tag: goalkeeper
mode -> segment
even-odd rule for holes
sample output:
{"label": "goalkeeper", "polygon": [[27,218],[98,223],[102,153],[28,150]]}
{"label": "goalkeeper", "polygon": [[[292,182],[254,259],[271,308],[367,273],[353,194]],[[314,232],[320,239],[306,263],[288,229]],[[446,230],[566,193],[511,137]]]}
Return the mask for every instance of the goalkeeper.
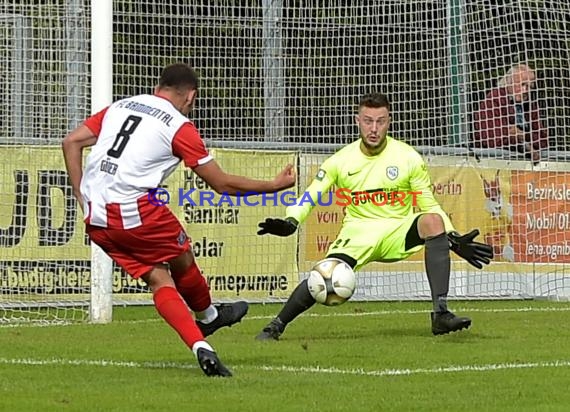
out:
{"label": "goalkeeper", "polygon": [[[306,190],[314,202],[301,202],[286,209],[286,217],[282,219],[268,218],[259,224],[259,235],[270,234],[281,236],[291,236],[310,213],[320,193],[326,193],[333,185],[350,191],[351,197],[341,229],[335,241],[331,244],[326,257],[342,259],[356,271],[370,262],[396,262],[407,258],[425,246],[425,266],[433,304],[431,316],[431,328],[434,335],[445,334],[467,328],[471,325],[471,319],[457,316],[448,309],[447,298],[450,274],[450,249],[474,266],[480,269],[493,258],[492,248],[488,245],[473,241],[480,231],[474,230],[463,236],[456,232],[449,218],[434,198],[430,186],[430,179],[423,159],[412,147],[387,135],[390,122],[390,105],[386,96],[378,93],[364,96],[359,103],[358,113],[355,118],[360,134],[359,140],[349,144],[327,159],[321,166],[314,180]],[[258,340],[278,339],[288,324],[316,303],[308,289],[307,280],[303,280],[295,289],[280,312],[257,336]],[[415,196],[395,199],[397,194],[420,192]],[[417,203],[420,213],[413,213],[413,198]]]}

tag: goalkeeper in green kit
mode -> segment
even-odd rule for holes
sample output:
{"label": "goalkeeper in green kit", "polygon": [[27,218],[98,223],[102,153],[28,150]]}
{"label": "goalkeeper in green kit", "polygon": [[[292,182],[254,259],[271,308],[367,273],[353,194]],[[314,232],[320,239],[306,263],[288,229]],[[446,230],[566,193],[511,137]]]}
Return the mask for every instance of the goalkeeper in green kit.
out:
{"label": "goalkeeper in green kit", "polygon": [[[314,180],[306,190],[314,202],[300,202],[287,208],[285,219],[269,218],[259,224],[259,235],[270,234],[278,236],[288,236],[294,233],[311,211],[320,194],[328,192],[333,185],[349,193],[351,197],[341,229],[335,241],[331,244],[326,257],[340,259],[348,264],[356,271],[370,262],[396,262],[407,258],[425,246],[425,266],[433,304],[431,316],[431,328],[434,335],[445,334],[467,328],[472,324],[470,318],[457,316],[448,309],[447,298],[450,274],[450,249],[479,270],[493,258],[493,251],[489,245],[473,241],[480,232],[476,229],[465,235],[456,232],[449,218],[434,198],[431,189],[431,182],[423,159],[412,147],[387,135],[390,122],[390,103],[385,95],[378,93],[364,96],[359,103],[358,113],[355,118],[360,130],[360,139],[347,145],[323,162]],[[287,325],[316,302],[308,290],[307,280],[303,280],[295,289],[279,313],[257,336],[258,340],[279,339]],[[414,214],[413,206],[417,206],[420,211]]]}

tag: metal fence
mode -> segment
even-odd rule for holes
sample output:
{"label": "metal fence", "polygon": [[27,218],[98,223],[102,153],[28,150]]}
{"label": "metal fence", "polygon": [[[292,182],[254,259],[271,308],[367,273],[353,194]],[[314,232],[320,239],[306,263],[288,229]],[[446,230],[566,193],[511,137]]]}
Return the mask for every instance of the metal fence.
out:
{"label": "metal fence", "polygon": [[[469,149],[473,126],[472,115],[479,102],[511,65],[521,61],[530,63],[537,71],[537,86],[533,98],[539,102],[551,145],[545,156],[554,159],[566,159],[565,151],[570,149],[570,75],[569,36],[570,7],[566,1],[506,1],[494,6],[485,1],[389,1],[200,0],[144,1],[116,0],[114,4],[113,89],[114,98],[140,93],[151,93],[163,66],[176,60],[194,64],[201,76],[200,98],[193,116],[205,139],[214,146],[293,148],[308,151],[331,150],[356,138],[353,116],[360,95],[379,89],[389,95],[393,105],[392,135],[415,145],[423,152],[514,158],[519,155],[508,151]],[[0,0],[0,142],[4,144],[55,144],[90,112],[90,0],[24,0],[17,4]]]}

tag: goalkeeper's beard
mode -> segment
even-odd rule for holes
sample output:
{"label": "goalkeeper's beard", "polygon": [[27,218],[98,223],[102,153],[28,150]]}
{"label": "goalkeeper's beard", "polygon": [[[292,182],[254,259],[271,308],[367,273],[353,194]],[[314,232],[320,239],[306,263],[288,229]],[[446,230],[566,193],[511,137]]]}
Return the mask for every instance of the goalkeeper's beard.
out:
{"label": "goalkeeper's beard", "polygon": [[361,139],[363,145],[369,152],[377,154],[383,150],[386,145],[387,141],[385,136],[382,136],[378,135],[374,138],[378,140],[374,142],[369,142],[369,138],[367,135],[366,137],[362,136]]}

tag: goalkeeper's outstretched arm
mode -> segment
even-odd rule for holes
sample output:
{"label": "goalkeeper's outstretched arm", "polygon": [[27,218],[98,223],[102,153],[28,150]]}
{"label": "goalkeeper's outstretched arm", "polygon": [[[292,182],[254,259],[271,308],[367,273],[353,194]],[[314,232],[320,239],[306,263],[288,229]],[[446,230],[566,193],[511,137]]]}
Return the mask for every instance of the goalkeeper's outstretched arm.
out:
{"label": "goalkeeper's outstretched arm", "polygon": [[325,177],[321,180],[314,179],[302,195],[297,198],[296,205],[288,206],[286,210],[286,218],[290,220],[294,219],[298,224],[303,223],[319,201],[332,186],[334,182]]}
{"label": "goalkeeper's outstretched arm", "polygon": [[259,222],[259,228],[258,235],[271,234],[278,236],[289,236],[295,232],[299,224],[303,223],[325,192],[328,192],[334,183],[334,175],[327,173],[321,168],[316,178],[311,183],[302,195],[297,198],[295,205],[287,207],[286,212],[286,216],[284,219],[276,218],[268,218],[263,222]]}

